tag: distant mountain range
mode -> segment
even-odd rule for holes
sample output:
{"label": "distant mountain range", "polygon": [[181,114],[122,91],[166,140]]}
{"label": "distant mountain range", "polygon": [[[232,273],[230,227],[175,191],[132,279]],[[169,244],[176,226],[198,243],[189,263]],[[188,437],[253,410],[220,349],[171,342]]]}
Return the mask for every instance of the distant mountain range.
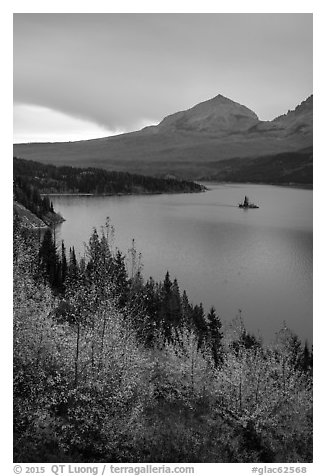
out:
{"label": "distant mountain range", "polygon": [[[233,180],[236,172],[242,181],[243,168],[247,169],[244,175],[249,181],[258,181],[255,177],[250,180],[252,174],[248,173],[248,163],[251,168],[260,167],[259,181],[267,183],[312,183],[313,103],[312,95],[291,111],[270,121],[261,121],[252,110],[220,95],[187,109],[165,117],[158,125],[146,127],[139,131],[116,136],[78,142],[14,144],[14,156],[57,165],[69,165],[83,167],[98,167],[110,170],[119,170],[150,175],[172,175],[180,178],[197,179]],[[264,163],[269,164],[264,175]],[[277,166],[273,167],[273,157]],[[280,167],[280,154],[282,158]]]}

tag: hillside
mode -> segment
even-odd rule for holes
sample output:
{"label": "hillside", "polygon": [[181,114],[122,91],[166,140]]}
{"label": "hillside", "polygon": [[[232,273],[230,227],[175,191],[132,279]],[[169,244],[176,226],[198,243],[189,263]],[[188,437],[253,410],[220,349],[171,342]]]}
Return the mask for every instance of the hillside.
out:
{"label": "hillside", "polygon": [[[313,457],[312,392],[313,355],[307,343],[302,343],[296,335],[284,325],[275,335],[273,342],[267,346],[261,338],[248,332],[240,315],[232,322],[223,324],[214,307],[207,314],[202,305],[190,303],[186,291],[180,290],[177,279],[171,280],[168,271],[162,283],[144,279],[134,246],[124,257],[112,241],[112,225],[106,224],[99,233],[94,229],[85,248],[84,258],[76,259],[73,247],[66,251],[63,243],[59,250],[49,228],[39,244],[39,237],[22,230],[19,220],[15,220],[13,243],[13,299],[13,394],[13,453],[15,463],[90,463],[163,463],[256,463],[311,462]],[[128,267],[129,258],[136,267]]]}
{"label": "hillside", "polygon": [[84,141],[60,143],[14,144],[14,155],[27,159],[58,165],[71,165],[86,167],[99,167],[108,170],[118,170],[157,176],[169,174],[184,178],[191,179],[214,175],[215,171],[208,164],[232,158],[255,158],[287,152],[294,152],[312,146],[312,124],[313,100],[311,96],[294,110],[271,121],[260,121],[255,113],[246,107],[220,95],[214,98],[199,104],[185,111],[181,111],[166,117],[156,126],[147,127],[139,131],[116,136]]}
{"label": "hillside", "polygon": [[245,160],[238,158],[214,162],[207,164],[208,176],[203,175],[202,180],[212,180],[224,182],[234,182],[243,183],[250,182],[255,183],[278,184],[289,185],[293,184],[311,186],[313,182],[313,154],[312,147],[295,152],[285,152],[273,155],[253,158],[249,158]]}
{"label": "hillside", "polygon": [[47,226],[45,222],[33,213],[23,205],[21,203],[14,201],[13,203],[13,207],[14,215],[15,215],[19,218],[21,223],[23,227],[31,229],[46,228]]}
{"label": "hillside", "polygon": [[[14,157],[13,162],[15,185],[21,188],[26,187],[30,189],[30,196],[36,190],[43,194],[59,193],[80,194],[112,195],[121,194],[171,193],[200,192],[204,190],[203,186],[193,182],[171,178],[158,178],[145,176],[123,172],[108,171],[94,168],[88,168],[84,169],[80,168],[67,166],[59,167],[43,164],[38,162],[21,159]],[[45,200],[49,197],[45,197],[41,200]]]}
{"label": "hillside", "polygon": [[13,192],[14,202],[13,206],[15,215],[19,217],[24,227],[29,228],[43,228],[48,226],[52,226],[65,221],[63,217],[54,210],[53,205],[48,196],[41,197],[39,189],[26,177],[17,174],[14,166],[14,173]]}

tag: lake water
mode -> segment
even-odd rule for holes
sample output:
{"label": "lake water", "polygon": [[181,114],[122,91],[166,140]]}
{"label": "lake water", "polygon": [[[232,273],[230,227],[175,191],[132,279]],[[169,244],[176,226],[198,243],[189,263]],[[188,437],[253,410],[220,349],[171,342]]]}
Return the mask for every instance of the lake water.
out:
{"label": "lake water", "polygon": [[[100,229],[109,215],[115,229],[115,245],[126,254],[134,237],[137,251],[142,253],[143,273],[146,278],[152,276],[157,280],[163,280],[168,269],[172,278],[177,277],[181,289],[186,289],[192,303],[203,302],[206,311],[214,305],[223,322],[231,321],[240,310],[248,330],[261,334],[268,341],[284,322],[302,338],[312,342],[312,275],[313,241],[312,231],[313,209],[312,190],[249,184],[206,184],[210,189],[207,193],[185,194],[107,197],[55,196],[51,197],[56,211],[60,212],[67,220],[57,228],[57,237],[64,239],[66,247],[75,246],[77,253],[84,254],[83,243],[88,241],[93,227]],[[244,210],[237,208],[237,202],[243,201],[244,194],[259,205],[260,209]]]}

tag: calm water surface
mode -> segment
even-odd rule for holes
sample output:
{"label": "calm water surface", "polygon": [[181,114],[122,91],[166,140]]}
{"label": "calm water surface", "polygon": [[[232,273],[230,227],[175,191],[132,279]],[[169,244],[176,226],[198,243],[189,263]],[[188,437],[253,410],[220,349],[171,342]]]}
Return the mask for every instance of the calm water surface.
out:
{"label": "calm water surface", "polygon": [[[268,341],[284,322],[302,338],[312,342],[312,190],[294,189],[276,186],[231,184],[225,185],[209,184],[210,191],[205,193],[144,196],[98,197],[52,196],[55,209],[65,217],[66,221],[58,227],[58,236],[64,240],[66,247],[75,246],[76,251],[82,255],[84,251],[83,243],[87,242],[94,226],[100,229],[109,215],[115,228],[115,245],[126,253],[134,237],[137,250],[142,253],[143,273],[145,277],[153,276],[156,280],[163,280],[168,269],[172,278],[177,277],[181,289],[186,289],[190,300],[195,303],[203,302],[205,309],[214,304],[223,322],[235,318],[240,308],[248,330],[262,334]],[[245,193],[253,201],[260,205],[260,209],[244,210],[237,208],[237,203],[243,200]]]}

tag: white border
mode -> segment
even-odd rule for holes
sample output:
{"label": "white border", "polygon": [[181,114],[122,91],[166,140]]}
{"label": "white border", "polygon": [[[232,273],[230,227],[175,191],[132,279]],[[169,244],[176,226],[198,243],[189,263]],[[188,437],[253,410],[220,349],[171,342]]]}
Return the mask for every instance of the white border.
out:
{"label": "white border", "polygon": [[[325,292],[325,245],[324,241],[325,217],[325,167],[326,159],[325,146],[322,139],[325,134],[326,120],[325,93],[326,83],[324,74],[325,54],[325,19],[323,1],[275,1],[271,2],[245,1],[214,2],[210,1],[190,2],[172,0],[151,2],[142,0],[113,2],[96,0],[91,1],[64,1],[48,2],[26,1],[5,1],[0,8],[1,53],[1,129],[2,147],[1,200],[3,216],[1,235],[2,267],[1,280],[1,366],[2,390],[1,388],[3,422],[1,426],[2,436],[2,474],[12,474],[12,374],[11,370],[12,354],[12,333],[11,328],[12,318],[12,281],[11,266],[12,235],[11,231],[12,213],[11,199],[12,193],[12,44],[12,13],[54,12],[89,13],[121,12],[136,13],[143,12],[192,13],[314,13],[314,190],[314,364],[315,369],[314,388],[315,429],[314,434],[314,463],[309,466],[308,474],[318,475],[325,474],[321,464],[325,461],[324,439],[325,427],[325,361],[322,349],[326,340],[325,323],[326,317],[322,297]],[[250,469],[254,464],[195,464],[196,474],[246,475],[251,473]],[[285,466],[277,464],[268,466]]]}

